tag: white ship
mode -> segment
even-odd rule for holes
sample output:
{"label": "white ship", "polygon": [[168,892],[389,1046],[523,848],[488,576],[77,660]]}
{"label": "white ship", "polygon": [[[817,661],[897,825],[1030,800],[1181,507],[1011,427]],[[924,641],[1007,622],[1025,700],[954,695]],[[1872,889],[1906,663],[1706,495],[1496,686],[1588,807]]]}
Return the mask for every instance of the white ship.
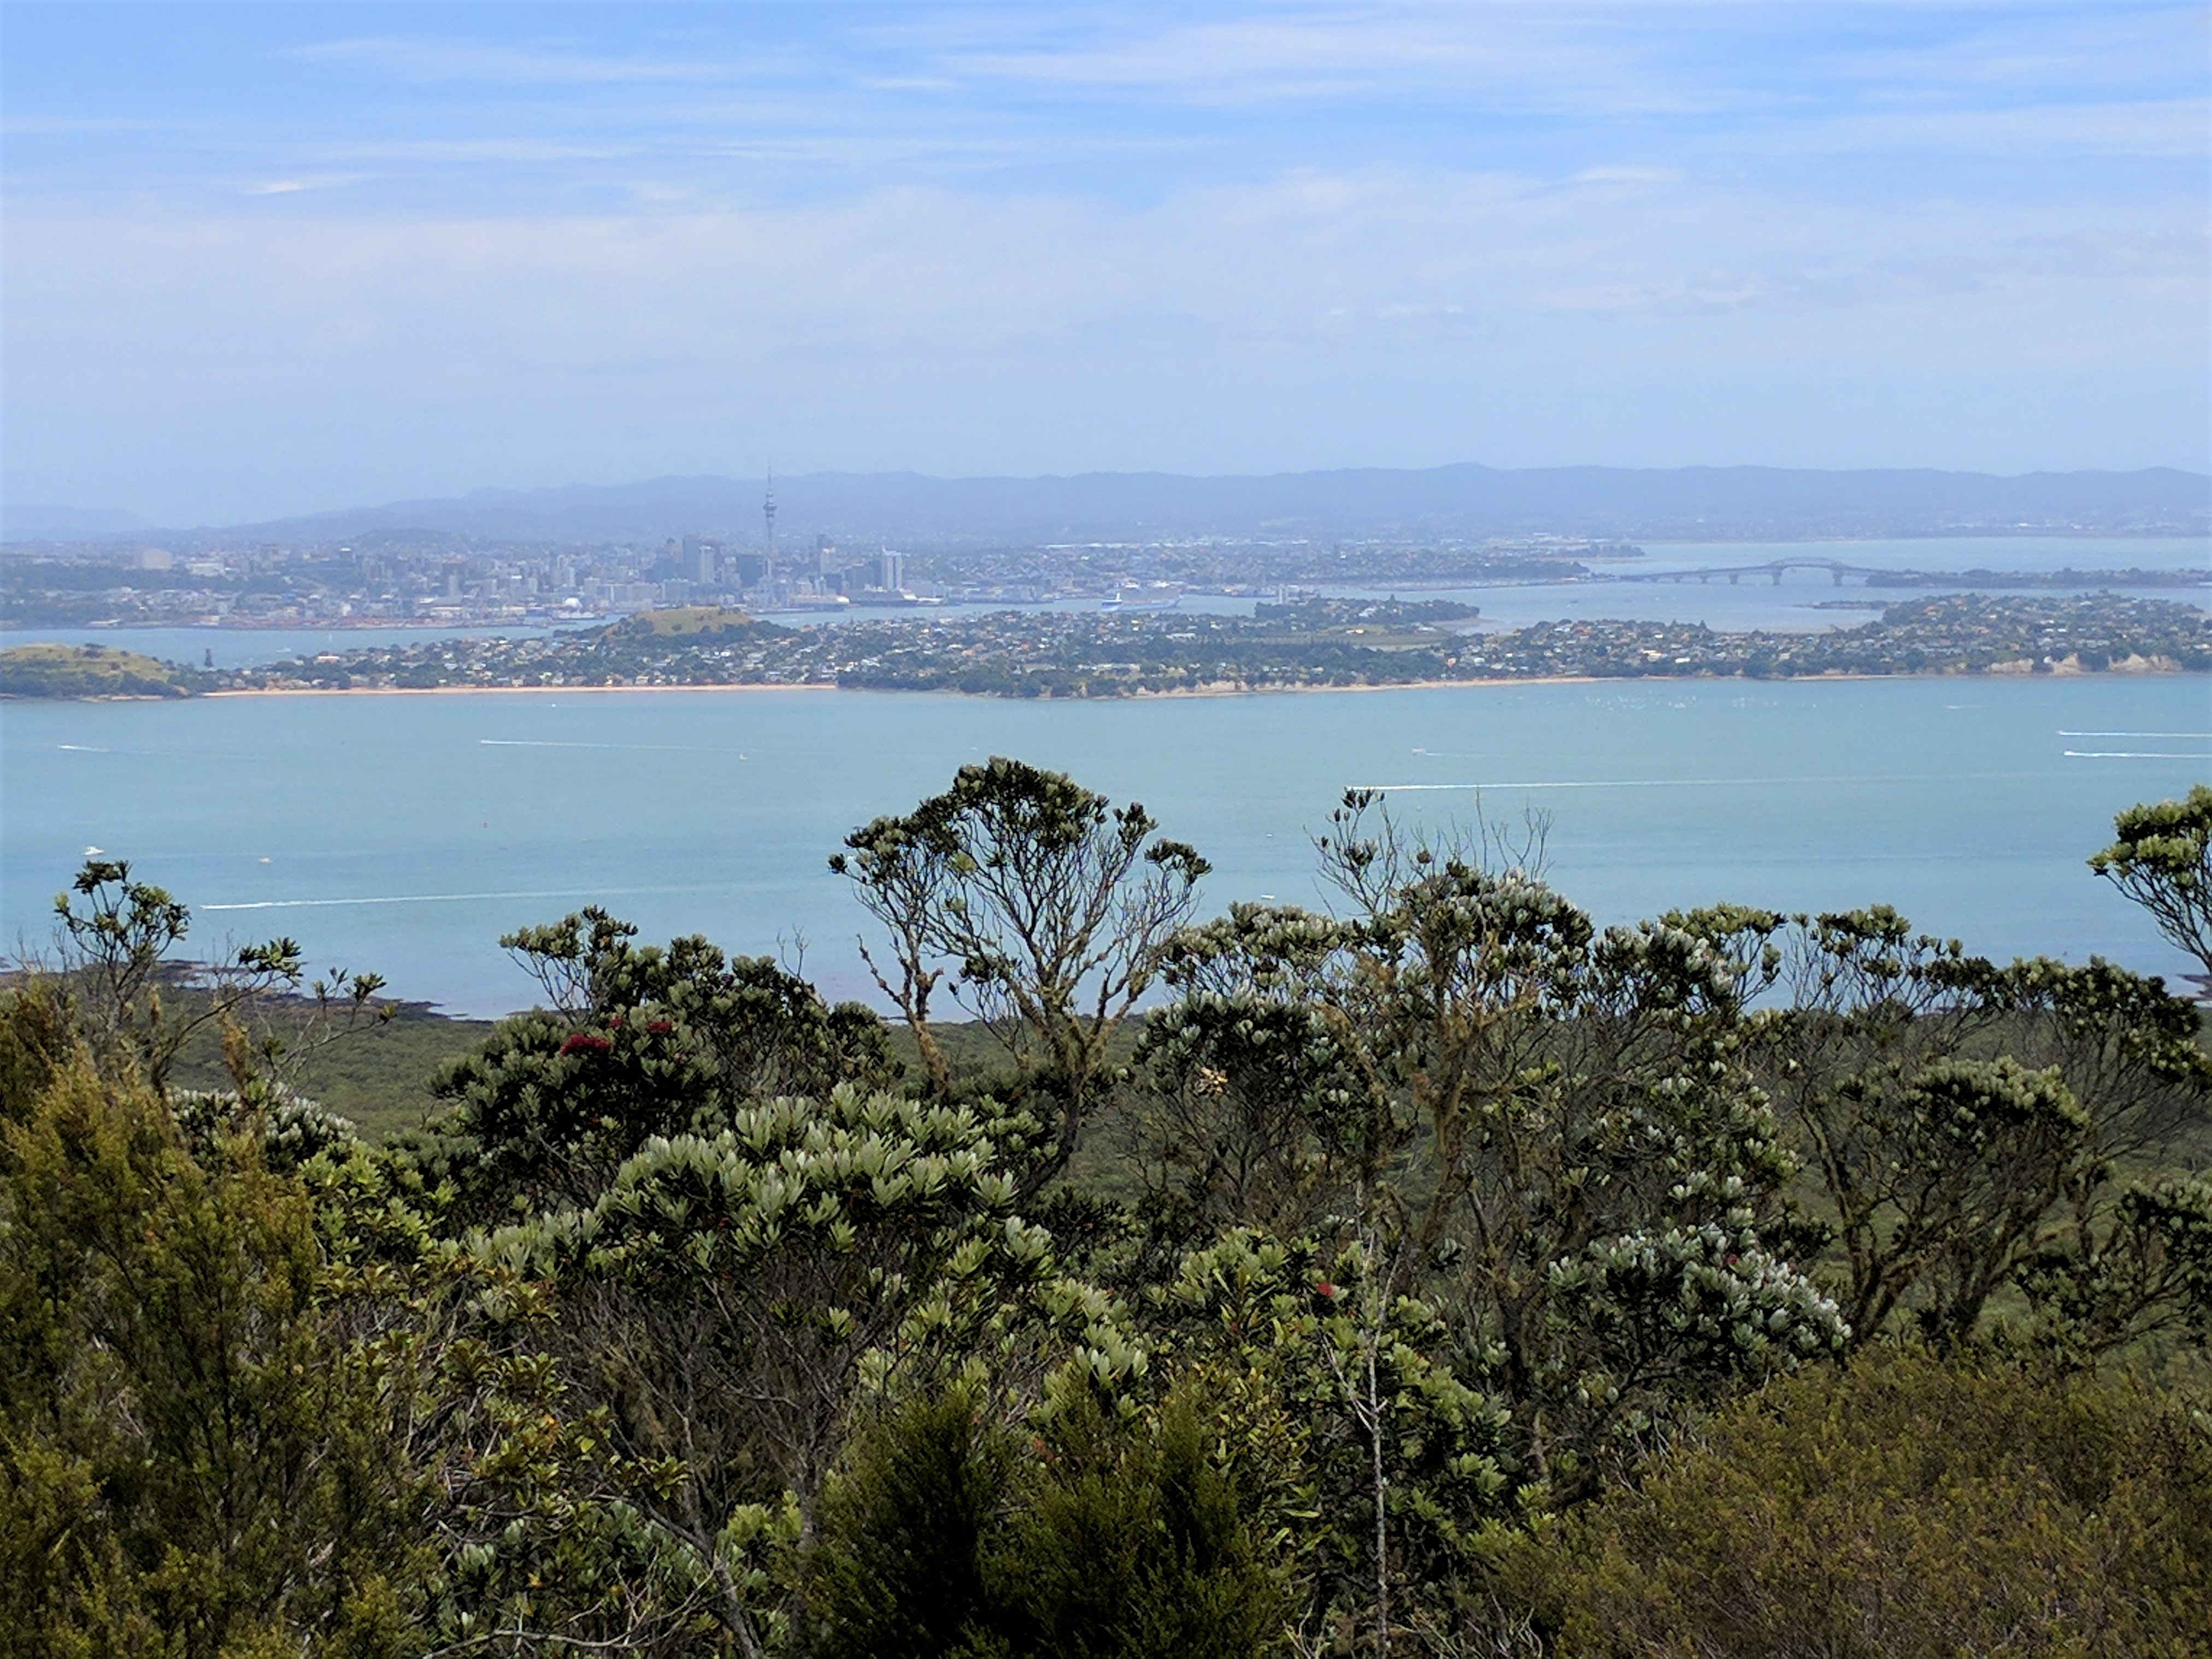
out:
{"label": "white ship", "polygon": [[1180,584],[1163,581],[1142,585],[1130,584],[1123,586],[1102,601],[1101,609],[1109,611],[1143,611],[1172,610],[1179,606],[1182,591]]}

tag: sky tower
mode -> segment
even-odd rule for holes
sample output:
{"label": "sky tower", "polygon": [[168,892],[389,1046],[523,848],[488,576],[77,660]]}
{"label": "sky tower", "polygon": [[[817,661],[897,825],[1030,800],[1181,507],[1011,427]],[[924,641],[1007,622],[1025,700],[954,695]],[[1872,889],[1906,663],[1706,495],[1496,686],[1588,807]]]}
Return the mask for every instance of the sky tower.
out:
{"label": "sky tower", "polygon": [[764,552],[763,586],[772,586],[775,579],[775,525],[776,508],[773,493],[773,471],[772,465],[768,470],[767,489],[763,508],[764,522]]}

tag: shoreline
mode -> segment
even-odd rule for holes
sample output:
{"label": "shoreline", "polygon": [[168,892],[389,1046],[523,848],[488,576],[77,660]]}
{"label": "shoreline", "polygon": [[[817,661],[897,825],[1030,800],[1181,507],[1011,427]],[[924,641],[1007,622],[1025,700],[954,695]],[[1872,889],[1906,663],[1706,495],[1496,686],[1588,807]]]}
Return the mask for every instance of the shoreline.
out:
{"label": "shoreline", "polygon": [[[1111,702],[1301,694],[1355,693],[1542,684],[1595,684],[1617,676],[1565,675],[1477,679],[1431,680],[1351,685],[1207,686],[1166,690],[1134,690],[1121,695],[1058,697],[965,692],[951,687],[921,689],[842,686],[830,683],[696,684],[689,685],[368,687],[354,688],[282,687],[231,690],[198,693],[185,698],[139,697],[106,699],[16,699],[20,701],[186,701],[271,696],[569,695],[665,693],[791,693],[903,696],[950,696],[978,700],[1035,703]],[[1937,678],[1937,676],[1832,676],[1800,678]],[[1674,677],[1713,679],[1735,677]]]}
{"label": "shoreline", "polygon": [[750,683],[665,685],[483,686],[392,687],[375,686],[342,688],[300,686],[236,689],[194,693],[184,698],[156,700],[186,701],[271,696],[390,696],[517,695],[737,692],[833,692],[848,689],[823,683],[779,684]]}
{"label": "shoreline", "polygon": [[2212,672],[2160,665],[2090,671],[2075,667],[2057,667],[2039,677],[2027,668],[2000,667],[1978,671],[1936,670],[1902,673],[1836,672],[1756,678],[1740,674],[1616,675],[1579,674],[1438,679],[1347,685],[1216,685],[1075,697],[1025,696],[941,688],[847,687],[828,683],[683,684],[679,685],[365,687],[271,687],[209,691],[183,698],[135,697],[74,699],[11,698],[8,701],[192,701],[201,699],[289,696],[386,696],[784,693],[953,696],[1014,702],[1122,702],[1178,699],[1336,694],[1553,685],[1729,684],[1765,685],[1914,680],[2143,678],[2212,675]]}

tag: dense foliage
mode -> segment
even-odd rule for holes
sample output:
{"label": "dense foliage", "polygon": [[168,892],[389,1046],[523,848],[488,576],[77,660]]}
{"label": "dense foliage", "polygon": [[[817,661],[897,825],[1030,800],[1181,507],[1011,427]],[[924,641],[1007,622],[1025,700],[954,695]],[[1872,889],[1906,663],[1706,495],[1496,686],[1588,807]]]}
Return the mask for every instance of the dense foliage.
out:
{"label": "dense foliage", "polygon": [[[2191,1652],[2212,1638],[2201,1573],[2212,1464],[2203,1394],[2212,1322],[2212,1184],[2202,1176],[2212,1075],[2192,1006],[2106,963],[1986,962],[1881,909],[1805,917],[1722,906],[1603,929],[1542,879],[1540,834],[1423,836],[1352,794],[1316,842],[1328,908],[1237,904],[1200,920],[1200,855],[1065,776],[994,759],[907,812],[857,828],[832,860],[882,931],[869,957],[908,1038],[780,966],[683,938],[659,948],[596,908],[508,938],[545,994],[441,1074],[422,1127],[378,1148],[300,1094],[256,1000],[303,979],[289,942],[247,948],[181,996],[169,962],[190,912],[118,862],[90,864],[59,903],[58,957],[0,1006],[0,1621],[23,1653],[880,1656]],[[2183,940],[2202,901],[2196,800],[2130,809],[2097,864]],[[333,973],[313,988],[333,1040],[374,1005],[374,978]],[[213,1028],[227,1086],[177,1087],[175,1054]]]}
{"label": "dense foliage", "polygon": [[2212,1513],[2201,1500],[2212,1478],[2212,1444],[2181,1411],[2131,1386],[2074,1377],[2057,1382],[2000,1365],[1944,1365],[1898,1355],[1865,1361],[1840,1376],[1796,1376],[1727,1408],[1698,1434],[1655,1461],[1638,1486],[1508,1547],[1501,1575],[1567,1652],[1591,1656],[1835,1656],[1839,1659],[1938,1653],[2176,1656],[2199,1653],[2212,1613]]}

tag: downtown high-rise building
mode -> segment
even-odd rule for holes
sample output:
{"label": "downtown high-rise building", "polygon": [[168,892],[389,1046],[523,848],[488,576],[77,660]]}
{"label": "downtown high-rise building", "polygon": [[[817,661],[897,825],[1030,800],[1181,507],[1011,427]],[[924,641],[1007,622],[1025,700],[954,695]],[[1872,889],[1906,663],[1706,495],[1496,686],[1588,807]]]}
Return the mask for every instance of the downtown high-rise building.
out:
{"label": "downtown high-rise building", "polygon": [[773,473],[771,466],[768,473],[766,492],[763,507],[764,525],[763,553],[764,565],[762,584],[766,586],[773,586],[775,575],[775,526],[776,506],[773,492]]}

